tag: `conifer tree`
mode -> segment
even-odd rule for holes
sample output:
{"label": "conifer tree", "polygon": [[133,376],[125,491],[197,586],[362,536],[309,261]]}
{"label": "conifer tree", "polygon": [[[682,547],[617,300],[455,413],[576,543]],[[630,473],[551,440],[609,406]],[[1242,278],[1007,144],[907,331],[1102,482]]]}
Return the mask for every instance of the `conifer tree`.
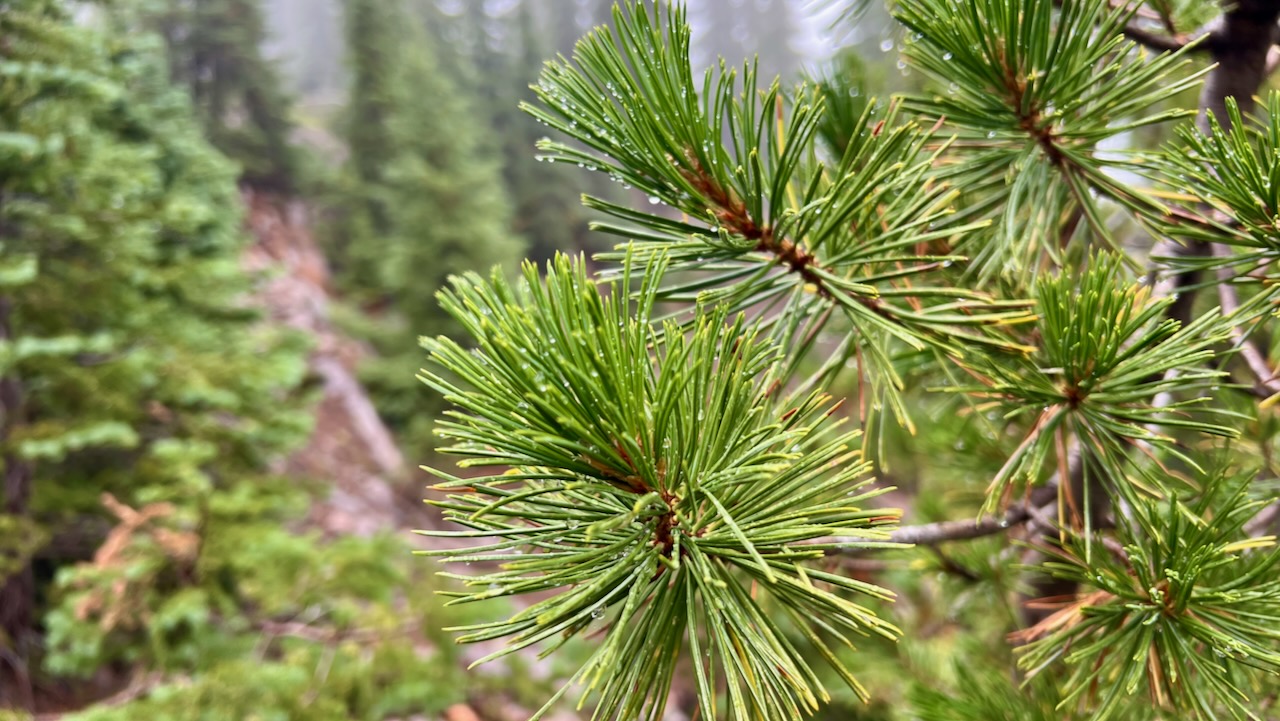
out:
{"label": "conifer tree", "polygon": [[307,426],[294,391],[305,368],[303,346],[260,328],[244,303],[250,287],[238,261],[243,245],[233,167],[204,141],[184,96],[171,88],[156,45],[76,24],[60,3],[23,0],[0,15],[4,38],[5,84],[0,96],[4,128],[0,159],[0,221],[3,225],[3,341],[0,345],[0,383],[3,387],[4,536],[1,646],[26,659],[36,632],[37,600],[53,597],[53,572],[33,576],[30,560],[38,550],[58,574],[84,557],[64,557],[43,545],[57,532],[95,527],[110,505],[167,504],[175,529],[188,530],[206,521],[210,495],[266,476],[266,460],[300,440]]}
{"label": "conifer tree", "polygon": [[[257,282],[239,263],[248,240],[241,227],[237,166],[208,144],[185,87],[171,84],[163,40],[144,29],[150,17],[140,3],[117,2],[76,18],[62,1],[15,0],[0,7],[0,306],[4,333],[0,340],[0,541],[0,718],[26,719],[51,707],[69,721],[104,721],[275,718],[314,721],[378,720],[439,712],[465,699],[456,656],[431,633],[421,634],[421,618],[465,620],[430,600],[434,581],[406,565],[407,546],[392,537],[326,539],[302,526],[315,491],[309,479],[280,477],[274,470],[308,433],[307,343],[262,322],[248,297]],[[78,712],[67,708],[106,693],[113,699]]]}
{"label": "conifer tree", "polygon": [[151,5],[148,20],[165,37],[173,82],[188,88],[207,135],[217,148],[241,165],[242,181],[256,188],[284,192],[295,190],[299,179],[298,159],[290,141],[290,101],[283,92],[277,68],[263,57],[265,25],[259,0],[162,0]]}
{"label": "conifer tree", "polygon": [[[445,495],[436,502],[463,530],[428,532],[481,544],[432,553],[471,566],[455,603],[538,594],[513,616],[459,628],[461,642],[506,640],[487,660],[532,647],[549,654],[582,637],[587,657],[542,712],[573,690],[599,719],[663,719],[671,698],[687,698],[690,718],[798,719],[847,699],[889,698],[875,713],[894,719],[1269,719],[1280,696],[1280,560],[1274,468],[1276,218],[1280,216],[1280,93],[1254,104],[1270,69],[1280,3],[1113,3],[1106,0],[896,0],[889,5],[904,34],[903,60],[932,83],[921,93],[865,104],[834,82],[795,87],[755,74],[753,62],[704,72],[690,63],[691,36],[683,4],[626,0],[612,20],[544,69],[530,113],[557,132],[542,152],[632,185],[650,198],[638,208],[589,197],[586,204],[613,217],[593,227],[619,240],[601,277],[569,256],[525,269],[523,281],[464,274],[440,298],[475,346],[442,337],[424,341],[430,357],[422,379],[455,406],[437,430],[464,471],[435,470]],[[889,473],[911,484],[909,526],[882,496]],[[1165,130],[1165,144],[1124,145]]]}
{"label": "conifer tree", "polygon": [[366,376],[385,419],[403,434],[408,446],[421,449],[429,421],[417,413],[422,397],[412,375],[417,366],[415,341],[418,336],[456,332],[457,326],[436,307],[433,297],[451,274],[497,264],[512,265],[524,246],[522,240],[510,232],[510,210],[498,166],[482,152],[480,129],[471,120],[472,109],[441,67],[426,33],[400,0],[347,0],[345,7],[351,82],[349,104],[344,122],[349,152],[347,189],[354,200],[344,211],[336,241],[340,246],[336,264],[349,292],[358,301],[384,312],[382,333],[373,339],[385,356],[366,367]]}
{"label": "conifer tree", "polygon": [[519,111],[518,104],[534,99],[529,88],[536,82],[543,61],[550,53],[542,40],[544,34],[537,21],[531,0],[524,0],[514,14],[511,43],[515,50],[507,54],[505,76],[511,78],[511,92],[505,93],[501,100],[502,113],[494,124],[495,136],[504,140],[504,170],[513,207],[513,230],[528,240],[528,257],[537,260],[548,260],[558,251],[584,247],[582,235],[586,229],[586,219],[581,211],[573,176],[568,168],[541,161],[536,154],[536,142],[545,136],[544,129],[526,114]]}

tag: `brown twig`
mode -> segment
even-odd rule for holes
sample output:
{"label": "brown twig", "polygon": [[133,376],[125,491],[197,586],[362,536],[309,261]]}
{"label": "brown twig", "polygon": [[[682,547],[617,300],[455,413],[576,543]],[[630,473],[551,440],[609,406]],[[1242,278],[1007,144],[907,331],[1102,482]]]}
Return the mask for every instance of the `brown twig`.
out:
{"label": "brown twig", "polygon": [[256,626],[260,632],[271,639],[286,637],[296,638],[323,644],[330,644],[347,641],[359,644],[371,644],[402,637],[417,628],[416,624],[408,623],[390,629],[354,629],[346,630],[335,627],[318,627],[307,623],[294,621],[282,622],[266,620]]}
{"label": "brown twig", "polygon": [[[692,151],[686,153],[687,167],[680,167],[679,171],[700,193],[716,207],[715,214],[721,226],[735,234],[756,242],[756,251],[772,254],[779,264],[811,285],[820,296],[830,298],[833,294],[830,284],[821,275],[823,269],[812,254],[808,253],[799,243],[790,239],[776,236],[772,227],[760,224],[750,213],[744,202],[732,191],[721,186],[701,165]],[[870,297],[850,292],[849,297],[875,314],[893,323],[901,323],[900,318],[879,297]]]}

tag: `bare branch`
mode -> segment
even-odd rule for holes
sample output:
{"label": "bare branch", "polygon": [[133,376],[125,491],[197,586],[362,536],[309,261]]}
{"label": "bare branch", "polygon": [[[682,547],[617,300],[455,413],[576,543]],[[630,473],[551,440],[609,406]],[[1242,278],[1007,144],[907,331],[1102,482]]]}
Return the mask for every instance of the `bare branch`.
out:
{"label": "bare branch", "polygon": [[[187,686],[191,684],[191,679],[187,676],[177,676],[169,677],[160,672],[151,672],[135,676],[125,688],[111,696],[96,702],[93,708],[104,709],[123,705],[140,698],[145,698],[161,686]],[[39,714],[34,717],[35,721],[56,721],[65,715],[61,712]]]}
{"label": "bare branch", "polygon": [[1128,38],[1147,48],[1160,52],[1175,52],[1182,49],[1199,38],[1190,38],[1180,35],[1170,35],[1146,30],[1133,21],[1124,27],[1123,34]]}
{"label": "bare branch", "polygon": [[959,520],[938,522],[900,528],[890,534],[891,542],[899,543],[930,546],[951,541],[974,539],[1002,533],[1031,519],[1032,515],[1027,504],[1018,504],[1011,507],[1003,517],[990,517],[977,520]]}
{"label": "bare branch", "polygon": [[[1027,501],[1012,505],[1001,517],[991,517],[973,520],[956,520],[901,527],[891,532],[889,541],[895,543],[931,546],[952,541],[969,540],[999,534],[1026,523],[1032,516],[1032,509],[1043,506],[1047,508],[1055,505],[1057,494],[1057,479],[1035,489]],[[845,554],[860,554],[864,549],[851,548],[840,551]]]}

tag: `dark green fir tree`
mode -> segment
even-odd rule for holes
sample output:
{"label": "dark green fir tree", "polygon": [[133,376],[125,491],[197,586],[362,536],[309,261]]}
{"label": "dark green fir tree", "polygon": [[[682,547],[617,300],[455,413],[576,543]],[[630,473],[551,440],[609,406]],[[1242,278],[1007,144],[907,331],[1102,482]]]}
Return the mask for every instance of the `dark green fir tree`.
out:
{"label": "dark green fir tree", "polygon": [[348,296],[373,314],[378,327],[365,329],[382,355],[364,370],[382,414],[418,454],[425,448],[430,414],[422,412],[424,395],[411,379],[418,366],[417,337],[456,332],[457,325],[438,309],[433,296],[453,273],[499,265],[513,267],[525,243],[511,231],[511,212],[499,166],[484,152],[486,126],[442,65],[428,34],[401,0],[346,0],[345,13],[351,83],[343,130],[349,150],[345,184],[349,198],[335,227],[336,266]]}
{"label": "dark green fir tree", "polygon": [[505,59],[506,76],[511,78],[510,89],[503,101],[504,112],[495,118],[496,136],[504,140],[504,169],[510,196],[514,207],[513,230],[529,240],[528,257],[540,261],[549,260],[557,251],[586,248],[590,240],[571,169],[563,165],[543,161],[536,150],[537,141],[546,136],[546,128],[518,108],[521,103],[530,101],[535,97],[529,87],[536,84],[545,58],[551,54],[531,0],[523,0],[513,14],[510,45],[513,49]]}
{"label": "dark green fir tree", "polygon": [[299,159],[291,141],[290,101],[284,92],[277,67],[263,56],[266,31],[260,0],[155,0],[143,4],[145,21],[165,38],[172,80],[188,89],[207,136],[218,149],[241,165],[241,180],[258,189],[285,192],[296,190],[299,179]]}
{"label": "dark green fir tree", "polygon": [[[50,709],[75,721],[175,721],[265,718],[317,721],[374,721],[440,712],[465,698],[455,655],[421,621],[461,618],[432,600],[430,570],[409,566],[407,545],[389,536],[327,540],[303,523],[315,494],[311,479],[285,478],[274,471],[311,429],[306,342],[266,323],[251,307],[257,281],[240,263],[249,239],[242,230],[237,166],[208,143],[185,86],[171,84],[164,42],[145,30],[144,8],[122,1],[76,16],[59,0],[15,0],[0,4],[0,406],[0,716],[23,721]],[[106,695],[107,702],[69,711]]]}

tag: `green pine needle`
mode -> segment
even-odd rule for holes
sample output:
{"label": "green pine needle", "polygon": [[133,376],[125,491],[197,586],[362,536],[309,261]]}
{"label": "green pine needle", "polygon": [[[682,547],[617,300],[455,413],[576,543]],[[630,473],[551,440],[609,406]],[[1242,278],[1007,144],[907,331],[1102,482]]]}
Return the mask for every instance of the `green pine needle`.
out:
{"label": "green pine needle", "polygon": [[1086,559],[1083,542],[1053,551],[1058,560],[1046,566],[1055,576],[1077,582],[1084,588],[1075,600],[1039,624],[1014,635],[1022,642],[1020,665],[1034,676],[1060,660],[1067,664],[1066,694],[1059,707],[1081,705],[1092,710],[1092,721],[1122,718],[1132,694],[1144,692],[1155,707],[1180,709],[1179,718],[1218,719],[1223,708],[1235,719],[1259,719],[1250,700],[1261,675],[1280,675],[1280,575],[1276,574],[1280,556],[1274,537],[1250,538],[1243,527],[1266,503],[1247,499],[1249,476],[1216,475],[1203,481],[1204,489],[1193,502],[1139,500],[1128,517],[1119,517],[1124,549]]}
{"label": "green pine needle", "polygon": [[1236,275],[1261,269],[1271,272],[1269,265],[1280,259],[1280,92],[1272,91],[1266,98],[1266,114],[1260,121],[1243,117],[1234,97],[1225,98],[1230,125],[1226,130],[1214,115],[1208,115],[1208,134],[1189,124],[1178,129],[1179,143],[1161,155],[1158,171],[1179,201],[1177,211],[1151,219],[1156,230],[1180,240],[1217,242],[1232,246],[1234,254],[1159,259],[1180,268],[1194,269],[1231,267]]}
{"label": "green pine needle", "polygon": [[976,235],[962,249],[974,256],[976,275],[982,280],[1005,276],[1027,280],[1047,261],[1062,265],[1062,252],[1082,220],[1102,242],[1117,248],[1101,202],[1103,198],[1140,217],[1163,214],[1164,207],[1143,191],[1117,180],[1107,169],[1139,167],[1115,152],[1099,153],[1100,142],[1147,126],[1195,114],[1185,109],[1159,110],[1161,102],[1195,85],[1206,71],[1188,72],[1187,49],[1150,58],[1121,34],[1135,6],[1101,0],[905,0],[895,5],[895,16],[915,34],[904,50],[913,65],[937,82],[938,95],[907,98],[907,107],[942,122],[956,133],[956,151],[939,177],[966,190],[967,213],[976,218],[989,217],[996,221],[991,233]]}
{"label": "green pine needle", "polygon": [[622,261],[626,252],[641,271],[660,255],[673,270],[697,272],[661,289],[662,300],[726,304],[732,312],[753,310],[785,326],[800,317],[824,319],[807,330],[819,331],[832,307],[851,324],[877,406],[890,405],[900,421],[910,424],[900,397],[903,384],[890,358],[900,348],[965,353],[968,348],[1024,351],[989,329],[1030,319],[1021,303],[998,303],[985,293],[935,285],[946,267],[966,260],[949,249],[956,241],[985,223],[956,222],[952,205],[957,191],[930,178],[946,144],[915,124],[899,122],[898,111],[867,103],[837,158],[819,158],[814,143],[828,115],[822,88],[801,88],[789,95],[776,80],[759,91],[753,63],[746,63],[739,73],[724,64],[696,79],[689,57],[691,35],[682,6],[671,3],[663,13],[642,2],[628,2],[615,10],[612,28],[598,28],[578,43],[573,59],[548,64],[536,89],[541,105],[525,107],[534,117],[576,142],[544,141],[547,158],[599,171],[646,194],[653,206],[668,206],[683,214],[678,221],[659,208],[637,210],[591,197],[584,202],[620,221],[594,224],[594,229],[626,238],[636,248],[599,256],[603,260]]}
{"label": "green pine needle", "polygon": [[[593,654],[573,678],[595,702],[597,719],[661,718],[673,674],[693,664],[703,718],[802,718],[829,697],[792,634],[796,631],[816,645],[873,633],[894,639],[899,631],[850,597],[893,598],[885,589],[813,567],[839,536],[859,536],[867,547],[883,546],[897,513],[865,506],[879,491],[866,488],[868,466],[853,448],[858,432],[838,432],[830,401],[816,393],[788,407],[775,402],[778,349],[724,308],[700,311],[686,334],[669,321],[661,341],[649,322],[663,261],[655,258],[633,313],[622,283],[597,288],[581,263],[558,257],[542,278],[527,264],[524,289],[513,288],[498,275],[486,283],[474,275],[456,280],[442,303],[470,332],[477,346],[471,351],[446,338],[425,341],[434,367],[421,377],[458,407],[438,428],[464,467],[507,466],[500,474],[456,478],[435,470],[449,499],[435,503],[467,531],[427,533],[487,539],[482,546],[433,552],[447,561],[482,564],[481,573],[456,576],[474,590],[455,602],[537,593],[550,594],[507,619],[464,629],[460,642],[507,638],[507,645],[484,661],[537,644],[547,653],[578,635],[602,634]],[[847,669],[838,673],[865,696]],[[717,701],[721,681],[728,687],[724,705]],[[789,611],[785,624],[773,609]]]}
{"label": "green pine needle", "polygon": [[[1239,430],[1212,419],[1230,416],[1228,412],[1208,406],[1209,393],[1223,383],[1225,372],[1212,369],[1213,347],[1230,338],[1229,324],[1214,310],[1183,328],[1178,321],[1164,317],[1173,298],[1151,300],[1148,287],[1129,280],[1119,257],[1104,252],[1094,256],[1079,282],[1067,274],[1040,278],[1035,291],[1038,319],[1033,332],[1039,340],[1039,350],[1028,357],[1014,360],[977,355],[959,361],[979,382],[947,389],[991,400],[1011,418],[1023,418],[1029,427],[1026,436],[991,482],[984,510],[990,511],[1008,497],[1014,483],[1038,480],[1052,457],[1054,470],[1067,464],[1066,451],[1075,441],[1122,495],[1134,492],[1130,480],[1146,488],[1165,483],[1140,464],[1139,442],[1153,445],[1195,467],[1195,462],[1178,449],[1175,438],[1152,430],[1159,425],[1229,438],[1239,437]],[[1153,404],[1158,394],[1175,391],[1185,398],[1160,408]]]}

